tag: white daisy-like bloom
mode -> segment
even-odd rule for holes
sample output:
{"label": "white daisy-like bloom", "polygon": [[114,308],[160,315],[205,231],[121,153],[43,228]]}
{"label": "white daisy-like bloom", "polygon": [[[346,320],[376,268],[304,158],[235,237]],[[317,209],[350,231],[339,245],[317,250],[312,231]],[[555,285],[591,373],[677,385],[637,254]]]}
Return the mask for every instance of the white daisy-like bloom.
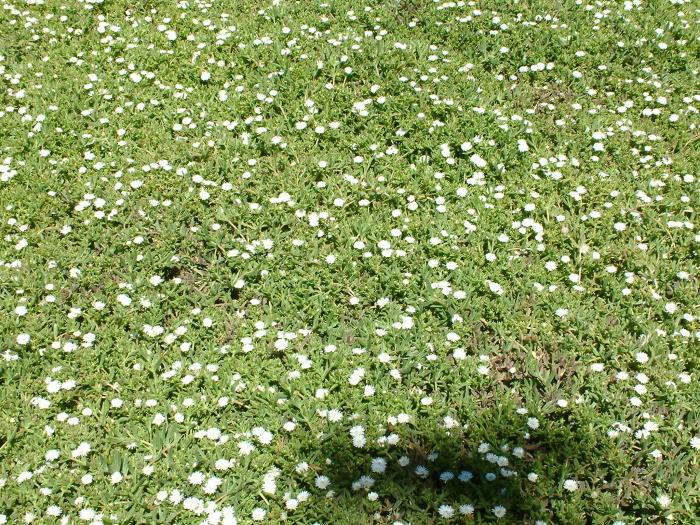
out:
{"label": "white daisy-like bloom", "polygon": [[84,508],[79,511],[79,515],[80,519],[85,521],[89,521],[93,520],[96,516],[97,514],[94,509],[90,508]]}
{"label": "white daisy-like bloom", "polygon": [[667,508],[671,503],[671,499],[668,495],[664,494],[661,494],[655,499],[662,508]]}
{"label": "white daisy-like bloom", "polygon": [[495,294],[501,296],[499,295],[503,295],[504,291],[501,285],[493,281],[487,280],[487,284],[490,291]]}
{"label": "white daisy-like bloom", "polygon": [[371,463],[371,468],[372,472],[379,473],[384,473],[386,469],[387,465],[386,459],[379,457],[378,458],[374,458]]}
{"label": "white daisy-like bloom", "polygon": [[54,517],[60,517],[63,511],[62,510],[59,506],[55,505],[51,505],[47,507],[46,512],[47,516]]}
{"label": "white daisy-like bloom", "polygon": [[242,441],[238,443],[239,453],[242,456],[246,456],[252,453],[255,449],[255,447],[251,442],[247,441]]}
{"label": "white daisy-like bloom", "polygon": [[488,164],[480,155],[475,153],[470,157],[470,161],[479,168],[485,168]]}
{"label": "white daisy-like bloom", "polygon": [[205,478],[204,474],[202,472],[196,471],[189,475],[188,480],[189,483],[193,485],[200,485],[204,482]]}
{"label": "white daisy-like bloom", "polygon": [[443,504],[438,508],[438,512],[441,517],[447,519],[448,519],[452,518],[455,514],[454,509],[453,507],[449,505]]}
{"label": "white daisy-like bloom", "polygon": [[320,489],[325,490],[330,484],[330,480],[327,476],[322,475],[318,476],[317,476],[314,482],[315,486]]}
{"label": "white daisy-like bloom", "polygon": [[92,449],[90,443],[82,441],[71,453],[71,457],[76,458],[83,457],[89,454]]}
{"label": "white daisy-like bloom", "polygon": [[355,369],[351,375],[348,380],[349,384],[354,386],[360,383],[360,382],[363,378],[365,374],[365,369],[361,367]]}
{"label": "white daisy-like bloom", "polygon": [[[332,422],[338,422],[342,420],[343,416],[342,412],[340,410],[336,409],[332,409],[327,412],[327,419]],[[351,434],[352,436],[352,431]]]}
{"label": "white daisy-like bloom", "polygon": [[564,483],[564,487],[567,491],[572,492],[576,491],[578,489],[579,485],[577,481],[572,479],[566,479]]}
{"label": "white daisy-like bloom", "polygon": [[201,490],[206,494],[213,494],[217,491],[219,486],[222,484],[222,480],[216,476],[211,476],[207,480]]}

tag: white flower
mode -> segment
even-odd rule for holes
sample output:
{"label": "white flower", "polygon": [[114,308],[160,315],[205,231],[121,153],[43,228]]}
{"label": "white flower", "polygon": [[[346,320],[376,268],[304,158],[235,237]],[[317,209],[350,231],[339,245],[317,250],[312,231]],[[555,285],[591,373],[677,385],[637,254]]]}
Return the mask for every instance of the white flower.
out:
{"label": "white flower", "polygon": [[94,519],[96,515],[96,513],[93,509],[89,508],[85,508],[80,510],[79,515],[80,519],[86,521],[90,521]]}
{"label": "white flower", "polygon": [[211,476],[206,482],[202,490],[206,494],[211,494],[215,493],[219,486],[221,485],[222,481],[221,479],[215,476]]}
{"label": "white flower", "polygon": [[22,333],[17,336],[16,340],[17,344],[22,345],[22,346],[26,345],[30,342],[31,338],[30,334]]}
{"label": "white flower", "polygon": [[251,517],[253,521],[260,521],[264,520],[266,515],[266,511],[263,508],[255,507],[252,512]]}
{"label": "white flower", "polygon": [[23,471],[17,476],[16,480],[18,484],[20,484],[27,480],[31,479],[33,477],[33,473],[30,471]]}
{"label": "white flower", "polygon": [[372,472],[379,473],[384,473],[386,469],[387,463],[385,459],[384,458],[378,457],[379,458],[374,458],[371,463],[371,468]]}
{"label": "white flower", "polygon": [[501,505],[496,505],[492,510],[493,514],[498,518],[502,518],[506,513],[506,509],[505,507]]}
{"label": "white flower", "polygon": [[315,480],[315,486],[321,490],[325,490],[330,484],[330,479],[326,476],[320,475],[322,476],[317,476]]}
{"label": "white flower", "polygon": [[478,167],[480,168],[484,168],[487,166],[487,162],[479,155],[475,153],[470,157],[470,161]]}
{"label": "white flower", "polygon": [[241,456],[245,456],[250,454],[251,453],[255,450],[255,446],[251,443],[248,441],[243,441],[239,443],[238,442],[239,453]]}
{"label": "white flower", "polygon": [[556,270],[557,266],[558,266],[556,262],[553,261],[549,261],[545,263],[545,269],[549,270],[547,271],[552,271]]}
{"label": "white flower", "polygon": [[222,509],[222,518],[221,525],[238,525],[238,522],[235,513],[234,509],[231,507],[226,507]]}
{"label": "white flower", "polygon": [[671,501],[671,499],[668,495],[664,494],[660,494],[656,499],[656,500],[662,508],[666,508],[670,505]]}
{"label": "white flower", "polygon": [[272,495],[276,493],[276,483],[275,479],[279,474],[279,470],[273,467],[263,478],[263,484],[262,489],[264,493]]}
{"label": "white flower", "polygon": [[77,458],[85,456],[91,451],[91,445],[87,442],[81,442],[77,448],[73,450],[71,454],[73,458]]}
{"label": "white flower", "polygon": [[462,348],[455,348],[452,355],[455,360],[458,361],[465,360],[467,356],[465,350]]}
{"label": "white flower", "polygon": [[197,472],[193,472],[188,478],[189,483],[193,485],[201,485],[204,481],[205,477],[203,473],[198,471]]}
{"label": "white flower", "polygon": [[578,482],[575,480],[571,479],[567,479],[564,483],[564,487],[567,491],[572,492],[576,491],[578,488]]}
{"label": "white flower", "polygon": [[537,418],[533,417],[529,417],[527,421],[527,426],[534,430],[538,428],[539,428],[540,424]]}
{"label": "white flower", "polygon": [[501,285],[495,282],[488,280],[487,279],[487,284],[491,292],[497,295],[503,295],[504,291]]}
{"label": "white flower", "polygon": [[440,516],[446,519],[452,518],[454,515],[454,508],[448,505],[441,505],[438,510],[438,512]]}
{"label": "white flower", "polygon": [[[332,422],[337,422],[341,420],[343,416],[341,411],[337,409],[332,409],[327,412],[327,419]],[[325,393],[324,396],[325,398]]]}
{"label": "white flower", "polygon": [[122,473],[117,471],[112,473],[110,480],[112,484],[116,484],[120,483],[123,479],[123,475],[121,474]]}
{"label": "white flower", "polygon": [[355,369],[352,374],[349,378],[348,380],[349,384],[354,386],[358,384],[361,381],[365,374],[365,369],[361,367]]}

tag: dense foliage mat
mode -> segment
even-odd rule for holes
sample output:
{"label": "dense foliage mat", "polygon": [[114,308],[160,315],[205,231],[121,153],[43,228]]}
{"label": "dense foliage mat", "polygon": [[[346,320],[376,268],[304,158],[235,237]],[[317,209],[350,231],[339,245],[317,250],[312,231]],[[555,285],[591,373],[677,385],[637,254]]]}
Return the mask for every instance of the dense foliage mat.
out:
{"label": "dense foliage mat", "polygon": [[539,525],[700,523],[700,308],[698,219],[700,147],[700,4],[685,0],[569,1],[291,0],[236,1],[12,0],[0,13],[0,523],[362,524],[507,523]]}

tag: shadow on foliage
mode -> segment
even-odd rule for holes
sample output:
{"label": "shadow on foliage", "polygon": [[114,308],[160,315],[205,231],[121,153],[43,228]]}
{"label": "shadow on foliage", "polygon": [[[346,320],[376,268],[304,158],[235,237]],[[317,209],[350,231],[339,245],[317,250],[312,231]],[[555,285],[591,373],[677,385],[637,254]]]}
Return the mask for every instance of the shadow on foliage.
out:
{"label": "shadow on foliage", "polygon": [[[467,429],[458,426],[448,430],[443,427],[418,428],[410,425],[389,425],[384,434],[374,435],[367,429],[366,444],[361,448],[353,447],[353,437],[347,433],[323,436],[317,449],[309,454],[314,458],[312,468],[330,479],[334,497],[329,499],[324,518],[330,523],[377,524],[481,523],[507,523],[534,524],[539,520],[549,524],[555,523],[580,524],[592,523],[591,517],[580,513],[587,503],[577,500],[582,491],[570,492],[563,488],[563,482],[575,473],[584,472],[594,478],[615,477],[616,467],[610,461],[610,442],[598,439],[591,430],[563,421],[544,430],[532,431],[526,440],[526,416],[495,420],[491,413],[480,417],[481,421],[472,422]],[[593,515],[613,515],[619,511],[618,502],[601,501]],[[401,437],[394,446],[377,442],[393,434]],[[387,463],[382,474],[382,461],[374,458],[383,458]],[[449,519],[450,510],[441,505],[448,505],[454,515]],[[499,517],[501,506],[506,514]],[[582,490],[586,481],[579,481]]]}

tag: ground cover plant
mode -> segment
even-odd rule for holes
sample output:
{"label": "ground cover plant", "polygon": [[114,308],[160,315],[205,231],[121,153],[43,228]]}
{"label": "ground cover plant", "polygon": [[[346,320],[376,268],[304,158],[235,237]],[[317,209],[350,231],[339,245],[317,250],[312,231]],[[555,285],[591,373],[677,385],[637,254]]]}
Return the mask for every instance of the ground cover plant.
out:
{"label": "ground cover plant", "polygon": [[700,153],[700,4],[682,0],[469,1],[369,0],[230,1],[16,0],[3,2],[0,18],[0,523],[359,524],[506,523],[531,524],[700,523],[700,346],[697,206]]}

